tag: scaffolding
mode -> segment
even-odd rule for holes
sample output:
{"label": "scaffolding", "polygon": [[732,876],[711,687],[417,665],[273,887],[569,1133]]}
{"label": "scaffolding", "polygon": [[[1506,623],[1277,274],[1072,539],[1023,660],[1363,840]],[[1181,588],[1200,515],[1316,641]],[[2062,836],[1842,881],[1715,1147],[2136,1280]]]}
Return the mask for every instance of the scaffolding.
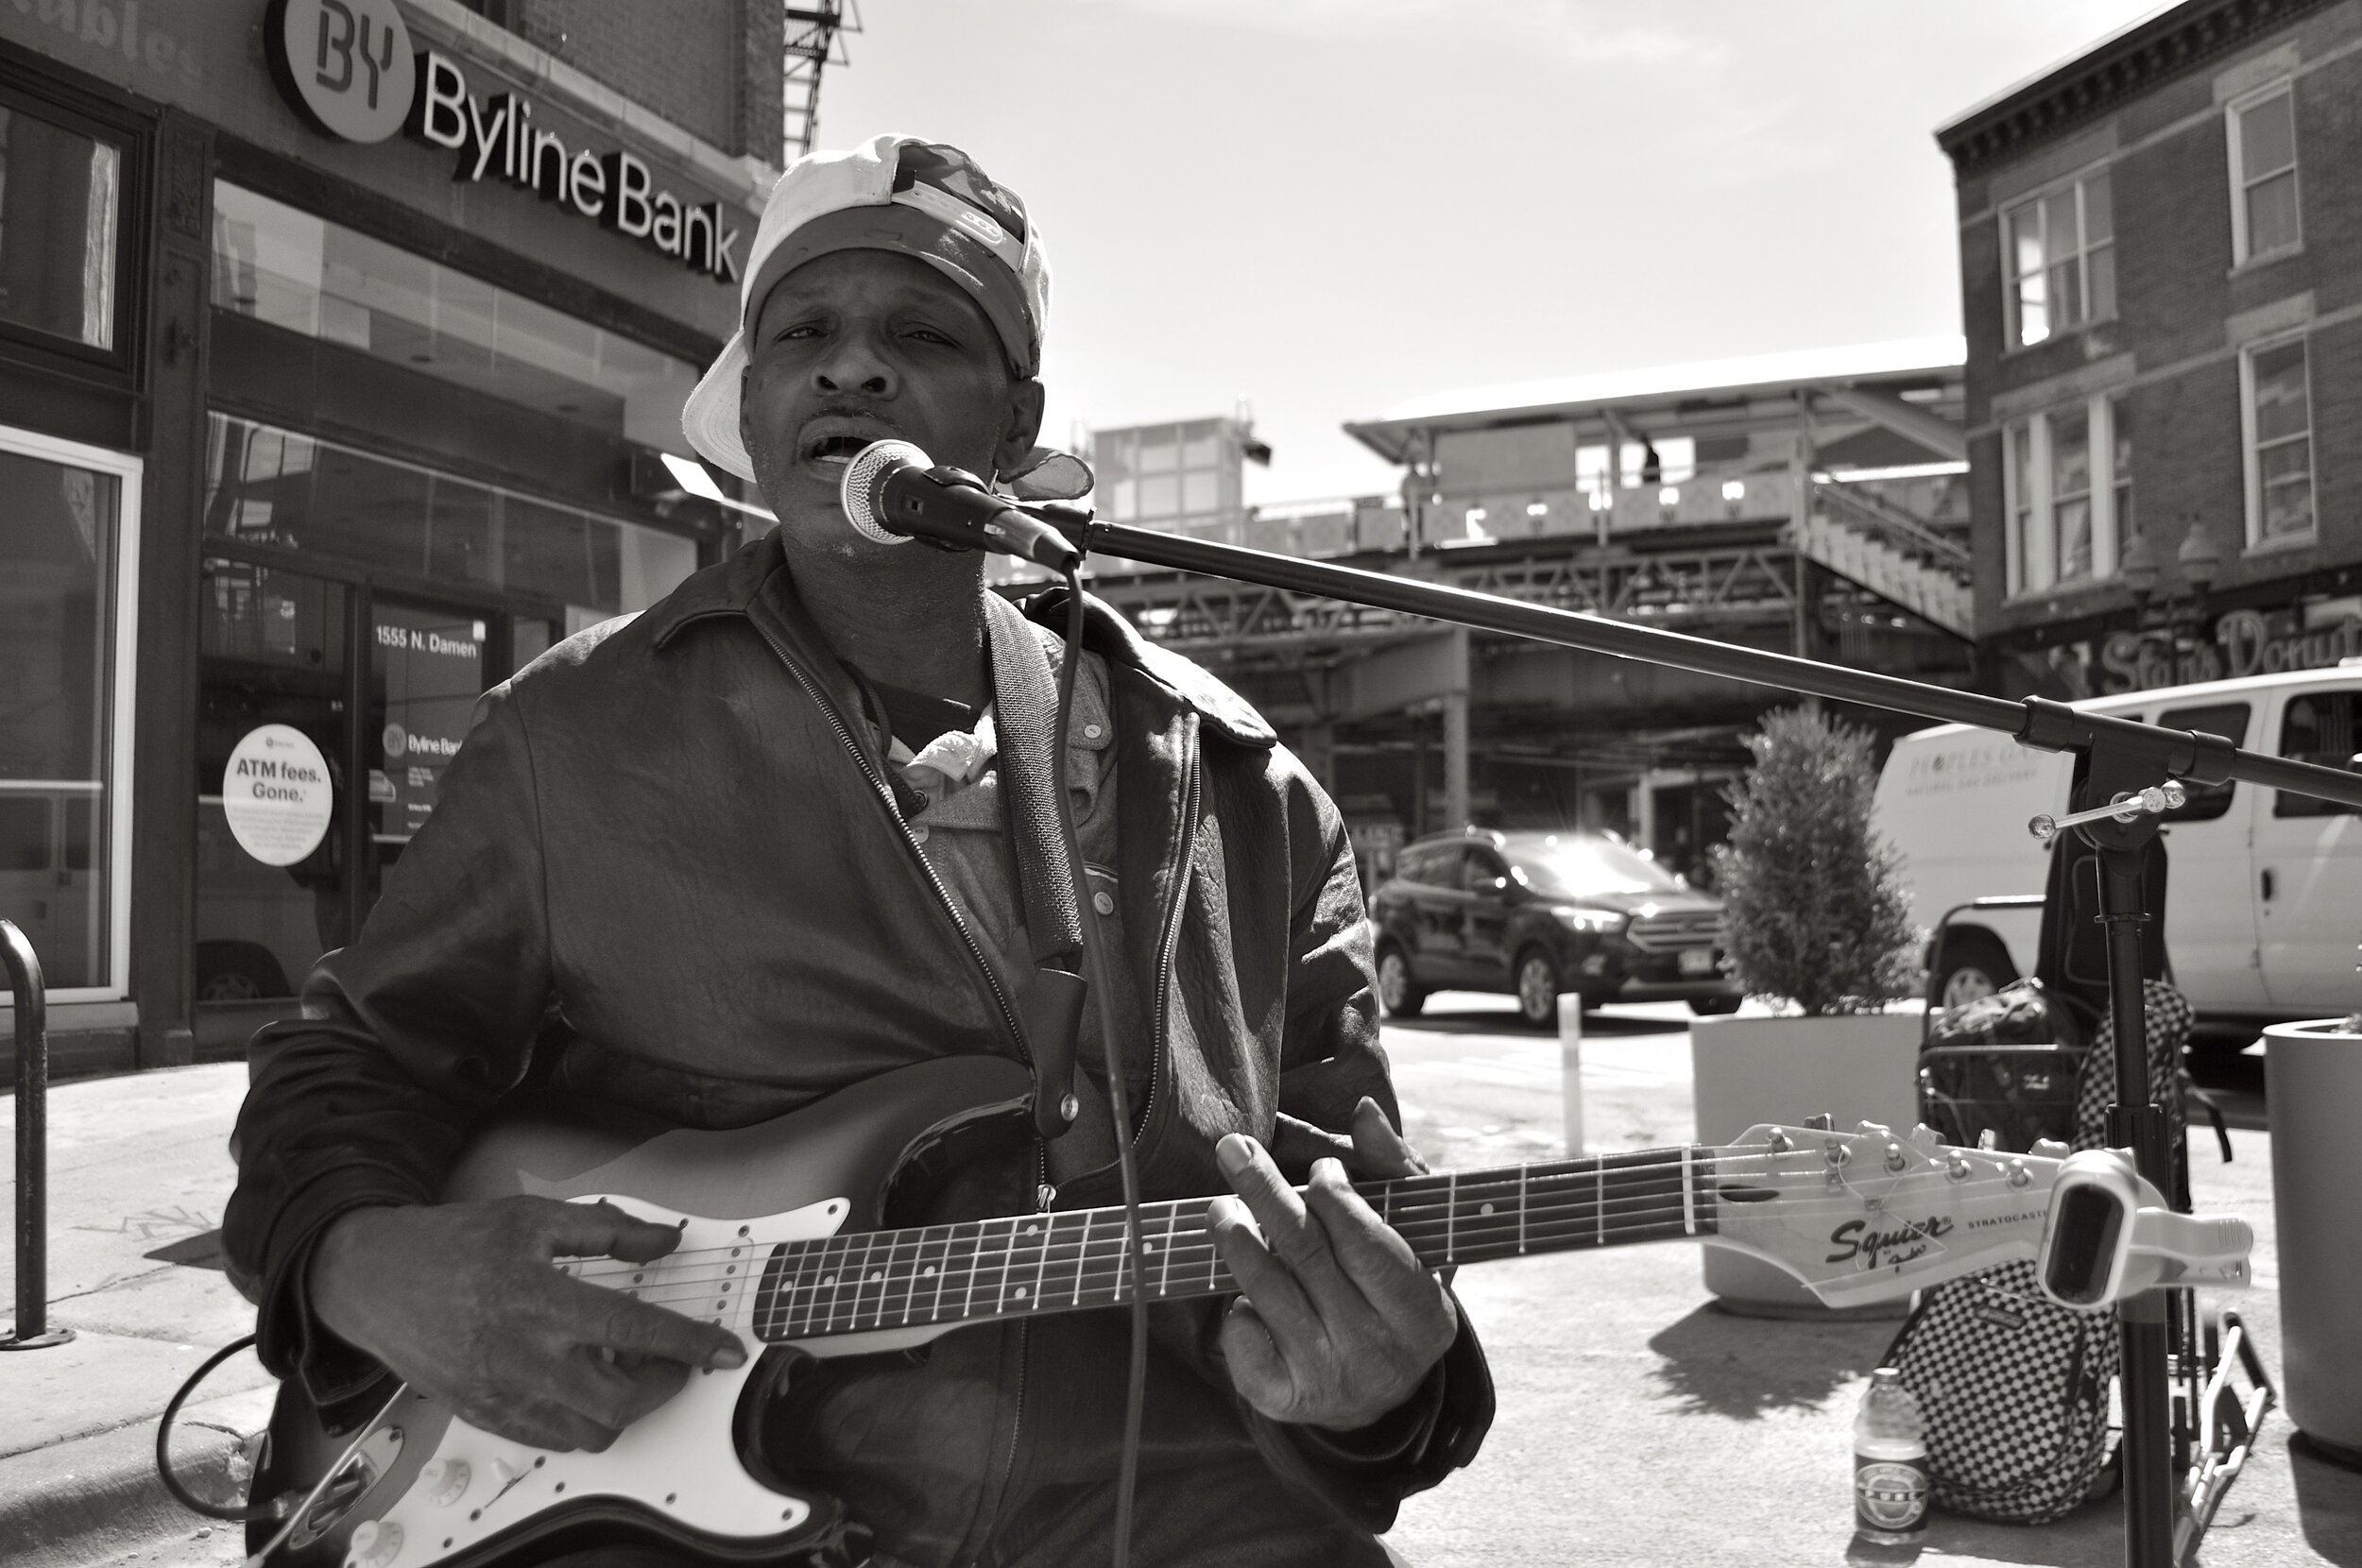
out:
{"label": "scaffolding", "polygon": [[821,78],[825,65],[850,63],[843,40],[844,35],[863,30],[857,0],[806,0],[805,4],[784,7],[782,145],[785,159],[791,160],[812,150],[818,130]]}

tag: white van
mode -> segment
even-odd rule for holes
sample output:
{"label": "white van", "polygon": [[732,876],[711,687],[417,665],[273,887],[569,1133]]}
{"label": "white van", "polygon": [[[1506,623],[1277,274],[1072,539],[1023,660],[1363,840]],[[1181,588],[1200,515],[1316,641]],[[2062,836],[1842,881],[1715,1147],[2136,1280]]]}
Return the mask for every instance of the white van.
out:
{"label": "white van", "polygon": [[[2238,1026],[2343,1014],[2362,1006],[2356,946],[2362,943],[2362,813],[2355,809],[2246,783],[2189,787],[2189,802],[2165,816],[2168,875],[2165,934],[2174,978],[2206,1022]],[[1898,740],[1881,774],[1873,812],[1875,828],[1903,852],[1915,922],[1931,929],[1947,910],[1983,895],[2043,894],[2048,851],[2028,827],[2035,814],[2066,812],[2072,757],[2027,749],[1992,731],[1945,724]],[[2362,771],[2362,660],[2339,666],[2133,692],[2080,702],[2077,708],[2227,737],[2245,749]],[[2040,909],[1965,912],[1951,923],[1943,952],[1931,955],[1931,995],[1958,1003],[2032,971]]]}

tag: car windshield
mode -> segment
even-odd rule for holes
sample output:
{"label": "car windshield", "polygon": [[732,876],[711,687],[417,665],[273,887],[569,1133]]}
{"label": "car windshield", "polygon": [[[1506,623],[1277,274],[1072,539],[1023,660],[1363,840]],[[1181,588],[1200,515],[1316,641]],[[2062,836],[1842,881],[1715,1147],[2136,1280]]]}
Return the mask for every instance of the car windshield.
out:
{"label": "car windshield", "polygon": [[1542,896],[1576,898],[1607,895],[1678,892],[1682,885],[1674,876],[1633,849],[1601,838],[1562,836],[1539,845],[1515,847],[1507,851],[1514,873],[1524,885]]}

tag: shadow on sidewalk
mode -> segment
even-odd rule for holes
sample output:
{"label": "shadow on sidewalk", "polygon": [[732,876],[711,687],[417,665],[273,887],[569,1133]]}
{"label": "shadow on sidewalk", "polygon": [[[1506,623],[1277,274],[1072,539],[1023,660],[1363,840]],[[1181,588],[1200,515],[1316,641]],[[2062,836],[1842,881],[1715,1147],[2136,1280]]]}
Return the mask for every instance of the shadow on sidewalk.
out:
{"label": "shadow on sidewalk", "polygon": [[2300,1433],[2289,1441],[2289,1457],[2302,1525],[2307,1544],[2326,1561],[2341,1568],[2362,1568],[2362,1473],[2327,1461]]}
{"label": "shadow on sidewalk", "polygon": [[1711,1414],[1746,1422],[1784,1408],[1822,1408],[1841,1387],[1869,1374],[1899,1325],[1894,1322],[1806,1322],[1739,1318],[1702,1304],[1652,1338],[1648,1344],[1663,1360],[1654,1374],[1664,1390],[1677,1400],[1680,1414]]}

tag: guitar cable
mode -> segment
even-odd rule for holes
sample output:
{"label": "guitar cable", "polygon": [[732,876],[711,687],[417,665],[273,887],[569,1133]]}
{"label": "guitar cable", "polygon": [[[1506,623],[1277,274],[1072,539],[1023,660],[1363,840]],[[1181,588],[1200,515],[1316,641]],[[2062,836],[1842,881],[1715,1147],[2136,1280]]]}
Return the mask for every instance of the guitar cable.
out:
{"label": "guitar cable", "polygon": [[284,1499],[263,1504],[224,1505],[208,1502],[193,1494],[174,1473],[169,1453],[169,1438],[180,1410],[189,1396],[213,1372],[232,1355],[258,1344],[258,1335],[247,1334],[214,1353],[182,1383],[166,1405],[160,1420],[156,1440],[156,1464],[161,1482],[175,1500],[202,1516],[234,1524],[281,1519],[284,1516]]}
{"label": "guitar cable", "polygon": [[1085,978],[1095,1003],[1105,1062],[1109,1101],[1126,1222],[1126,1250],[1132,1264],[1129,1352],[1113,1536],[1113,1568],[1128,1568],[1137,1486],[1148,1346],[1148,1301],[1141,1286],[1142,1225],[1126,1065],[1106,975],[1105,937],[1081,850],[1065,771],[1072,698],[1084,652],[1085,601],[1077,569],[1071,565],[1063,571],[1068,595],[1067,655],[1061,661],[1053,741],[1056,814],[1064,850],[1073,873],[1085,931]]}

